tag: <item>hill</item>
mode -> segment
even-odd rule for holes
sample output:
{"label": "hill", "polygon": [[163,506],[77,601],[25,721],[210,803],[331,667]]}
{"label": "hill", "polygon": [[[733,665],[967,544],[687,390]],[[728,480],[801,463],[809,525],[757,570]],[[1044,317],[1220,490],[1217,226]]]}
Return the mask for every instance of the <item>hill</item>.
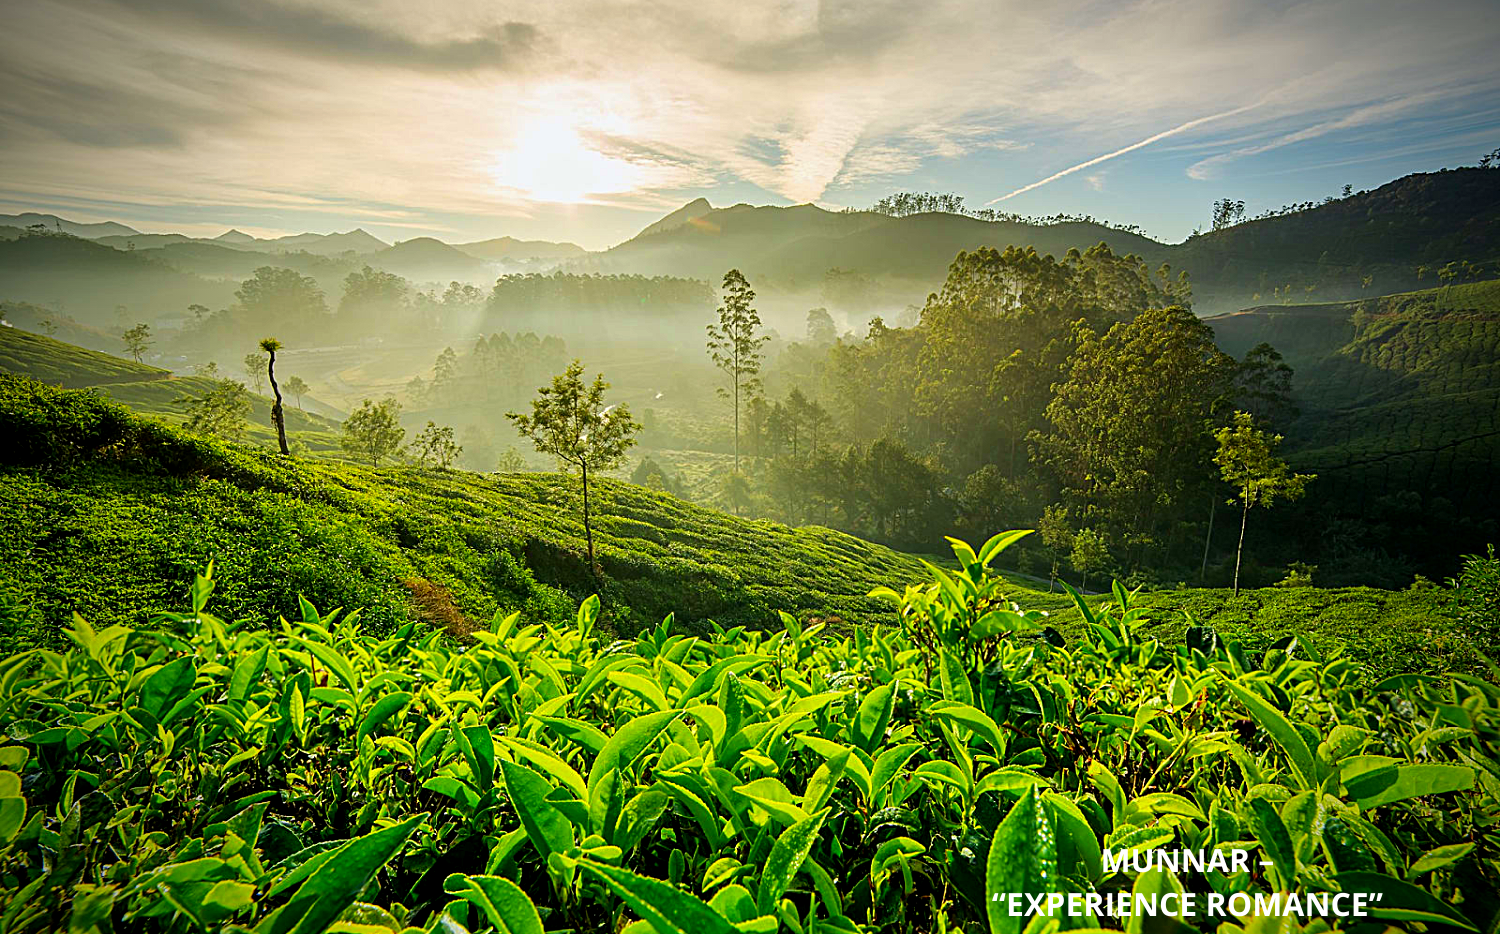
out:
{"label": "hill", "polygon": [[83,324],[94,326],[124,326],[181,314],[192,302],[218,307],[231,303],[235,286],[185,273],[141,251],[123,251],[71,235],[28,235],[15,240],[0,241],[0,300],[56,306]]}
{"label": "hill", "polygon": [[1500,170],[1465,168],[1406,176],[1375,189],[1275,217],[1249,221],[1194,238],[1170,248],[1166,258],[1176,267],[1187,269],[1192,278],[1200,312],[1247,306],[1271,297],[1273,289],[1289,290],[1299,298],[1353,299],[1372,292],[1391,293],[1422,287],[1418,267],[1427,266],[1426,281],[1432,282],[1441,266],[1456,261],[1492,265],[1500,260]]}
{"label": "hill", "polygon": [[[711,618],[723,625],[773,625],[779,610],[844,625],[894,621],[890,605],[866,595],[877,584],[899,586],[930,579],[918,559],[832,530],[740,519],[634,485],[606,480],[597,485],[595,538],[602,578],[592,576],[585,563],[576,480],[553,474],[490,475],[409,468],[380,469],[302,459],[187,436],[89,395],[0,375],[0,431],[13,442],[0,450],[0,519],[11,533],[0,541],[0,590],[16,591],[53,626],[78,609],[96,625],[143,622],[140,612],[179,603],[178,584],[211,557],[219,584],[215,603],[225,616],[294,616],[299,592],[321,607],[363,607],[366,621],[379,626],[414,617],[458,630],[501,609],[524,609],[531,620],[566,620],[587,593],[601,592],[609,623],[629,633],[670,613],[690,629]],[[1438,634],[1460,655],[1466,638],[1453,630],[1436,592],[1314,591],[1246,592],[1233,603],[1220,592],[1188,591],[1159,594],[1160,626],[1181,631],[1176,605],[1191,597],[1201,618],[1223,604],[1222,630],[1260,643],[1295,630],[1320,647],[1340,646],[1383,671],[1400,670]],[[1029,609],[1065,610],[1070,601],[1011,579],[1010,597]],[[1278,602],[1279,607],[1312,605],[1294,618],[1247,612],[1246,606]],[[1081,625],[1075,611],[1058,614],[1065,632],[1077,633]],[[1348,593],[1362,604],[1357,612],[1338,612]]]}
{"label": "hill", "polygon": [[1500,532],[1500,503],[1494,493],[1500,471],[1500,281],[1488,281],[1340,303],[1258,307],[1209,319],[1221,347],[1236,356],[1263,340],[1277,347],[1296,371],[1292,389],[1303,414],[1288,428],[1285,451],[1296,468],[1319,474],[1317,500],[1342,513],[1389,530],[1393,539],[1386,547],[1420,561],[1421,555],[1480,550]]}
{"label": "hill", "polygon": [[490,278],[490,267],[488,263],[452,246],[430,237],[420,237],[407,240],[377,252],[365,258],[370,265],[402,276],[416,282],[457,280],[482,281]]}
{"label": "hill", "polygon": [[170,379],[169,371],[65,343],[47,336],[31,333],[12,327],[0,329],[0,371],[23,375],[53,385],[69,388],[83,388],[111,384]]}
{"label": "hill", "polygon": [[125,225],[114,222],[82,223],[68,220],[55,215],[27,212],[16,215],[0,215],[0,225],[15,227],[24,229],[36,225],[41,225],[51,231],[87,238],[95,238],[114,235],[119,236],[139,235],[139,232]]}
{"label": "hill", "polygon": [[[199,376],[175,376],[169,371],[87,349],[17,328],[0,327],[0,371],[65,388],[93,390],[141,413],[151,415],[173,425],[187,421],[186,401],[204,395],[211,387],[211,379]],[[337,421],[304,410],[292,400],[287,398],[285,409],[289,442],[329,455],[339,451]],[[271,448],[276,439],[270,421],[271,398],[251,392],[248,441]]]}
{"label": "hill", "polygon": [[487,240],[456,244],[455,248],[477,259],[488,261],[501,261],[524,262],[538,260],[556,260],[569,259],[586,255],[587,251],[573,243],[530,240],[521,240],[506,236]]}

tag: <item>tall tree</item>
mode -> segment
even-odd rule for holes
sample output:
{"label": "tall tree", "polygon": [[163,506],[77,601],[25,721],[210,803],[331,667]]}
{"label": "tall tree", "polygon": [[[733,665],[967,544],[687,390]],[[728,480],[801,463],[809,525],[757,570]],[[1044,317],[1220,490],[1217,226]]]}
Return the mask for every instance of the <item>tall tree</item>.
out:
{"label": "tall tree", "polygon": [[400,402],[388,396],[378,404],[366,398],[357,410],[352,413],[342,426],[341,446],[346,452],[369,462],[372,467],[378,467],[381,460],[396,455],[400,450],[406,433],[399,423]]}
{"label": "tall tree", "polygon": [[123,339],[127,350],[139,364],[144,354],[153,343],[150,338],[150,326],[145,323],[139,323],[123,333]]}
{"label": "tall tree", "polygon": [[735,471],[740,467],[740,429],[739,420],[742,398],[754,396],[760,389],[761,348],[769,338],[758,333],[762,322],[752,304],[755,294],[745,277],[735,268],[725,274],[722,285],[724,301],[718,311],[719,323],[707,325],[707,348],[714,363],[728,375],[731,386],[718,389],[721,397],[732,399],[734,418]]}
{"label": "tall tree", "polygon": [[808,311],[806,321],[806,339],[809,344],[819,348],[833,344],[838,339],[838,331],[830,313],[822,306]]}
{"label": "tall tree", "polygon": [[1237,410],[1234,414],[1232,425],[1219,429],[1214,436],[1219,447],[1213,459],[1219,467],[1224,480],[1237,490],[1237,497],[1229,503],[1242,505],[1242,523],[1237,547],[1233,588],[1237,596],[1243,547],[1248,514],[1252,506],[1270,507],[1277,497],[1293,501],[1303,495],[1306,484],[1317,476],[1292,473],[1286,461],[1276,456],[1275,452],[1283,438],[1256,427],[1254,417],[1249,413]]}
{"label": "tall tree", "polygon": [[264,266],[256,269],[252,278],[244,281],[236,292],[240,314],[246,322],[261,327],[269,326],[283,333],[305,333],[315,330],[328,319],[324,295],[314,279],[292,269]]}
{"label": "tall tree", "polygon": [[532,441],[538,450],[580,470],[583,490],[583,519],[586,536],[589,566],[593,573],[598,574],[591,525],[589,472],[615,468],[622,462],[641,426],[633,420],[625,404],[605,405],[604,396],[609,386],[600,373],[589,386],[583,382],[583,365],[575,359],[562,374],[555,376],[551,387],[540,387],[529,415],[509,411],[505,416],[515,423],[518,433]]}
{"label": "tall tree", "polygon": [[1204,494],[1211,475],[1212,440],[1205,428],[1232,393],[1236,362],[1217,348],[1212,329],[1189,310],[1175,307],[1146,311],[1128,323],[1117,324],[1101,337],[1084,328],[1064,382],[1059,384],[1046,411],[1051,431],[1035,435],[1037,462],[1050,467],[1078,524],[1092,528],[1135,567],[1152,551],[1170,554],[1176,541],[1161,534],[1179,535],[1187,503]]}
{"label": "tall tree", "polygon": [[280,453],[285,456],[290,456],[286,435],[283,402],[281,392],[276,380],[274,369],[276,358],[276,352],[282,348],[281,342],[273,336],[260,340],[259,346],[266,356],[267,362],[267,376],[274,395],[274,401],[270,411],[271,418],[277,432]]}

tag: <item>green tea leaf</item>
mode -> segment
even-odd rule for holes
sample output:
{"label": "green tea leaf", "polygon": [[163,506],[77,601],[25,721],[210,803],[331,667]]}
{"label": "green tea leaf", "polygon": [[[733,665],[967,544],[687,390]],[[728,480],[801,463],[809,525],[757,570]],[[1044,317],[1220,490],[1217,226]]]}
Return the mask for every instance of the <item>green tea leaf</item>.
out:
{"label": "green tea leaf", "polygon": [[762,872],[756,902],[757,907],[761,914],[773,913],[782,896],[788,889],[816,841],[825,816],[819,813],[787,828],[779,835]]}
{"label": "green tea leaf", "polygon": [[578,861],[580,868],[600,879],[637,914],[652,925],[658,934],[739,934],[735,926],[708,905],[667,882],[639,875],[629,870],[583,858]]}
{"label": "green tea leaf", "polygon": [[1020,934],[1026,923],[1025,916],[1014,916],[1009,913],[1008,897],[1011,893],[1038,894],[1053,892],[1057,874],[1056,837],[1035,788],[1029,787],[996,829],[990,845],[986,868],[986,910],[991,934]]}

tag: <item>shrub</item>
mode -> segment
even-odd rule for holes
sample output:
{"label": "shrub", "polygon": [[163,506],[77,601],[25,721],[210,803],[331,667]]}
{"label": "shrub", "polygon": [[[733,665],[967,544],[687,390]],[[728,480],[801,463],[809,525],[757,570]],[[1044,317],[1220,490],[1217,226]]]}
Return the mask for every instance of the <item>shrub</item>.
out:
{"label": "shrub", "polygon": [[[999,536],[977,551],[955,542],[956,571],[932,570],[932,583],[879,594],[897,605],[900,628],[856,628],[848,638],[785,614],[776,632],[714,626],[699,639],[674,632],[671,617],[628,642],[600,638],[598,599],[584,600],[571,625],[541,625],[498,614],[463,647],[416,622],[371,635],[354,614],[321,614],[309,603],[274,627],[211,616],[212,568],[193,582],[189,612],[158,616],[154,632],[73,622],[67,651],[32,650],[0,662],[0,901],[5,931],[398,931],[861,932],[1023,930],[997,897],[1006,892],[1384,892],[1372,920],[1491,931],[1500,890],[1500,689],[1468,676],[1398,675],[1370,685],[1355,662],[1286,637],[1256,653],[1201,626],[1177,646],[1144,637],[1133,597],[1117,584],[1108,608],[1077,601],[1085,635],[1067,644],[1040,613],[1016,606],[987,567],[1007,541]],[[1105,867],[1101,854],[1128,848],[1253,851],[1247,869],[1199,875]],[[1327,917],[1277,930],[1369,930],[1368,919]],[[1219,915],[1197,920],[1226,934],[1264,929],[1260,922]]]}

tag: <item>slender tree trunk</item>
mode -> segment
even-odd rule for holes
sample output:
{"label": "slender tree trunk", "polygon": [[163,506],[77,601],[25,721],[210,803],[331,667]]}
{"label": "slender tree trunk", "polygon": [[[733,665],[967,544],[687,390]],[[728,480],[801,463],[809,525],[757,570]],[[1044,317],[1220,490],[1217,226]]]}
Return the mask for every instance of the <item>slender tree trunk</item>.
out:
{"label": "slender tree trunk", "polygon": [[1206,565],[1209,554],[1213,531],[1216,508],[1217,498],[1216,496],[1211,499],[1211,511],[1200,570],[1200,583],[1202,583],[1206,574]]}
{"label": "slender tree trunk", "polygon": [[740,407],[739,400],[739,377],[737,372],[734,377],[734,436],[735,470],[738,474],[740,467],[740,435],[739,412]]}
{"label": "slender tree trunk", "polygon": [[282,396],[274,375],[275,353],[273,349],[269,352],[268,363],[268,376],[275,398],[271,411],[272,419],[277,431],[280,453],[288,457],[290,453],[286,437]]}
{"label": "slender tree trunk", "polygon": [[1248,503],[1248,496],[1245,500],[1242,512],[1242,521],[1238,545],[1237,546],[1233,590],[1234,595],[1237,596],[1243,544],[1248,514],[1249,501]]}
{"label": "slender tree trunk", "polygon": [[585,460],[581,464],[583,488],[583,513],[586,536],[588,560],[590,571],[597,578],[598,574],[592,537],[590,515],[589,490],[587,464]]}

